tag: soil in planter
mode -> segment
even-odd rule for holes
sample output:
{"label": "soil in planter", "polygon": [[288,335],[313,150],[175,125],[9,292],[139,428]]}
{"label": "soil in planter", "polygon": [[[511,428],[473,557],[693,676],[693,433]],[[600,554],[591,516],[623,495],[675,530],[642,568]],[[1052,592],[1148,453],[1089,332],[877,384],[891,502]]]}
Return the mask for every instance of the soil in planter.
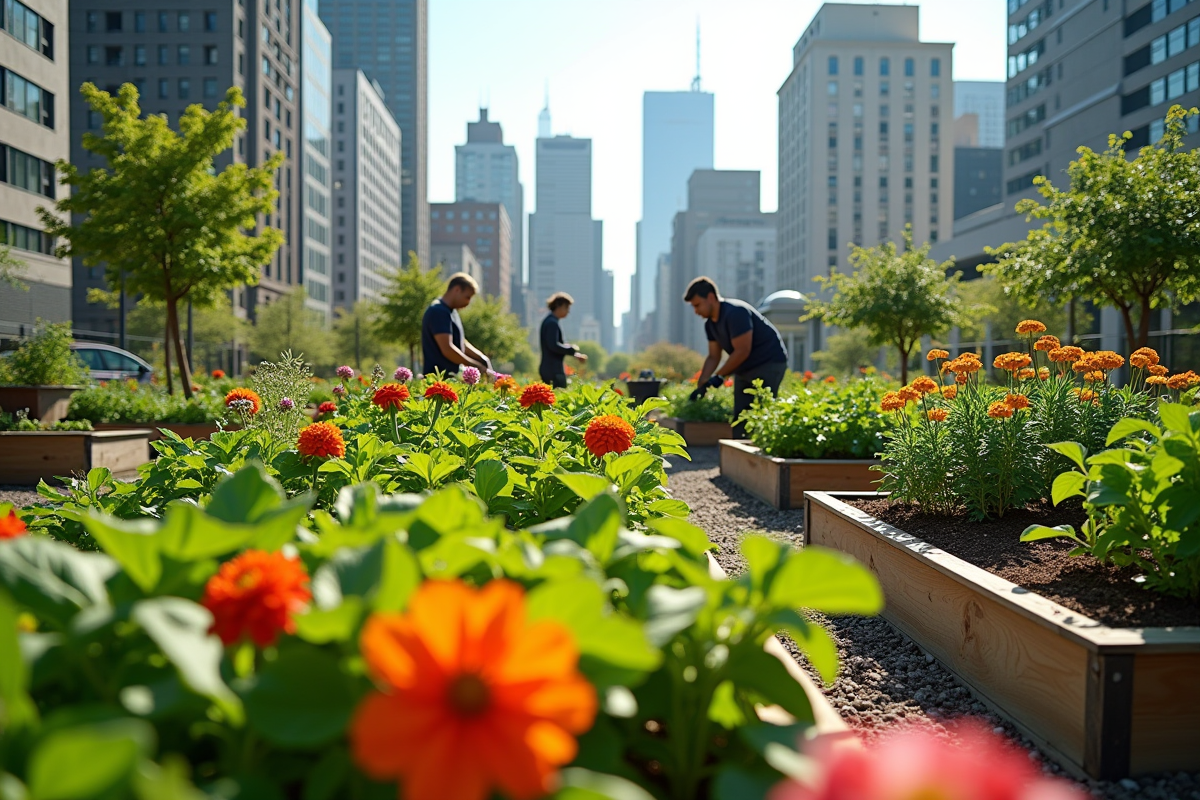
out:
{"label": "soil in planter", "polygon": [[924,513],[914,507],[881,500],[853,500],[849,504],[905,532],[915,536],[962,559],[1091,618],[1114,627],[1200,626],[1200,603],[1163,595],[1143,588],[1132,580],[1141,573],[1134,567],[1120,568],[1102,565],[1088,556],[1070,557],[1071,543],[1056,541],[1021,543],[1018,537],[1031,524],[1055,525],[1070,524],[1078,530],[1085,517],[1080,508],[1037,506],[1006,513],[1005,517],[978,523],[964,514],[946,515]]}

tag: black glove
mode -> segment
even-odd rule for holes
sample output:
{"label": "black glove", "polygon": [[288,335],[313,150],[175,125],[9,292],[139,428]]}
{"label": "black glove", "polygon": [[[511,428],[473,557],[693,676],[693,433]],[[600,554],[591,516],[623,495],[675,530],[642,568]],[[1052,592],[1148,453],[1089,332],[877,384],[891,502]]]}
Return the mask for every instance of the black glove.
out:
{"label": "black glove", "polygon": [[706,384],[695,389],[689,396],[689,401],[694,402],[703,398],[708,388],[707,384]]}
{"label": "black glove", "polygon": [[709,379],[706,384],[707,387],[717,388],[721,387],[724,383],[724,379],[720,375],[714,374]]}

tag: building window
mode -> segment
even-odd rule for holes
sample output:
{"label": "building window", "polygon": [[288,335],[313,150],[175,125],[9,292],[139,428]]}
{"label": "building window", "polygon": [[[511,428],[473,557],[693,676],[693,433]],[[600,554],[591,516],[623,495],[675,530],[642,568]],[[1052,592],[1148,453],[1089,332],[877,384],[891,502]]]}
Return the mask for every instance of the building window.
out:
{"label": "building window", "polygon": [[885,80],[881,80],[879,88],[880,88],[880,96],[888,96],[890,92],[890,82]]}
{"label": "building window", "polygon": [[905,77],[914,77],[915,70],[914,59],[912,58],[905,58],[904,65],[904,73]]}
{"label": "building window", "polygon": [[218,82],[216,78],[209,77],[204,79],[203,84],[203,93],[205,98],[215,98],[218,94]]}
{"label": "building window", "polygon": [[164,11],[160,11],[158,14],[158,31],[164,33],[169,31],[168,18],[168,13]]}
{"label": "building window", "polygon": [[238,65],[238,75],[244,75],[245,59],[243,53],[239,53],[237,61]]}
{"label": "building window", "polygon": [[939,165],[939,155],[930,155],[930,173],[937,173]]}
{"label": "building window", "polygon": [[105,48],[105,62],[106,66],[124,66],[123,48],[118,46],[109,46]]}
{"label": "building window", "polygon": [[828,82],[827,88],[827,92],[829,96],[836,96],[838,93],[838,83],[835,79]]}
{"label": "building window", "polygon": [[146,32],[146,16],[144,11],[134,11],[134,28],[135,32],[142,33]]}
{"label": "building window", "polygon": [[120,32],[122,29],[122,16],[121,12],[106,12],[105,16],[106,32]]}
{"label": "building window", "polygon": [[218,61],[218,50],[217,46],[204,46],[204,63],[207,65],[217,65]]}
{"label": "building window", "polygon": [[880,60],[880,67],[879,74],[882,76],[886,76],[890,75],[890,60],[886,57],[882,57]]}
{"label": "building window", "polygon": [[86,28],[87,32],[98,32],[99,17],[99,13],[94,11],[88,11],[86,14]]}
{"label": "building window", "polygon": [[178,65],[185,66],[190,64],[190,45],[179,45],[178,50]]}
{"label": "building window", "polygon": [[0,68],[0,104],[21,115],[50,129],[54,129],[54,95],[9,69]]}
{"label": "building window", "polygon": [[828,75],[838,75],[838,60],[837,56],[830,56],[828,59]]}
{"label": "building window", "polygon": [[186,32],[190,30],[190,14],[181,12],[178,16],[178,28],[180,32]]}
{"label": "building window", "polygon": [[931,85],[931,99],[940,99],[940,84],[935,83]]}
{"label": "building window", "polygon": [[169,80],[165,78],[160,78],[158,82],[158,97],[161,99],[169,99]]}
{"label": "building window", "polygon": [[100,61],[100,50],[99,46],[93,45],[88,45],[86,51],[86,60],[89,65],[97,65]]}
{"label": "building window", "polygon": [[854,59],[854,76],[862,76],[864,73],[864,58],[857,56]]}
{"label": "building window", "polygon": [[185,100],[190,98],[190,79],[186,78],[181,78],[178,82],[178,98]]}
{"label": "building window", "polygon": [[262,72],[264,76],[269,76],[271,73],[271,66],[268,57],[264,56],[262,58]]}
{"label": "building window", "polygon": [[134,45],[134,66],[145,66],[147,62],[145,45]]}
{"label": "building window", "polygon": [[931,77],[940,77],[940,58],[933,58],[931,61]]}
{"label": "building window", "polygon": [[204,14],[204,29],[208,32],[215,32],[217,29],[217,11],[206,11]]}
{"label": "building window", "polygon": [[169,65],[169,45],[158,45],[158,65]]}

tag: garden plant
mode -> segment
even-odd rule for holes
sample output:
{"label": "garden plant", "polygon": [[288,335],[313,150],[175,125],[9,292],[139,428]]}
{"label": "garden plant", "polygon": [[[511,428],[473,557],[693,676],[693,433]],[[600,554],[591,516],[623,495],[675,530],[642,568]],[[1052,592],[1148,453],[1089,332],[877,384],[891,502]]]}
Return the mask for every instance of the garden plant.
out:
{"label": "garden plant", "polygon": [[872,376],[839,384],[832,376],[818,381],[808,377],[793,384],[790,391],[785,387],[777,399],[768,390],[751,389],[757,395],[754,404],[742,416],[751,441],[767,455],[782,458],[829,459],[872,459],[884,446],[884,433],[891,425],[890,417],[879,410],[879,405],[890,385],[882,379]]}

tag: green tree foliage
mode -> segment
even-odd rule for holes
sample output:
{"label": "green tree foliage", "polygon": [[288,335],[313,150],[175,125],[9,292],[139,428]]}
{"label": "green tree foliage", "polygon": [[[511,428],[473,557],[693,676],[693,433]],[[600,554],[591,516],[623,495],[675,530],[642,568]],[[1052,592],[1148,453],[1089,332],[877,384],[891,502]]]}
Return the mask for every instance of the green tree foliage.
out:
{"label": "green tree foliage", "polygon": [[1128,159],[1124,148],[1132,134],[1110,135],[1108,149],[1101,153],[1080,146],[1079,157],[1068,166],[1069,187],[1060,191],[1044,177],[1034,179],[1046,204],[1033,199],[1020,200],[1015,210],[1046,224],[1030,232],[1025,240],[987,251],[999,260],[984,269],[999,278],[1008,291],[1029,304],[1042,297],[1059,306],[1067,299],[1081,299],[1120,310],[1130,349],[1146,345],[1153,309],[1182,306],[1200,297],[1200,168],[1200,153],[1185,146],[1186,118],[1198,110],[1186,111],[1176,104],[1166,115],[1164,136],[1158,144],[1141,148],[1136,158]]}
{"label": "green tree foliage", "polygon": [[565,362],[573,365],[580,377],[597,376],[604,375],[609,355],[598,341],[579,341],[574,343],[589,359],[585,362],[579,362],[571,357]]}
{"label": "green tree foliage", "polygon": [[879,354],[879,345],[871,342],[871,333],[862,327],[838,332],[827,337],[824,349],[813,353],[811,358],[818,363],[821,370],[831,375],[859,375],[859,368],[873,366]]}
{"label": "green tree foliage", "polygon": [[517,315],[505,310],[502,299],[497,297],[476,295],[469,306],[460,312],[466,337],[471,344],[490,358],[496,364],[511,362],[525,339],[526,334]]}
{"label": "green tree foliage", "polygon": [[0,243],[0,284],[8,284],[12,289],[28,290],[28,286],[21,280],[26,266],[24,262],[12,255],[11,247]]}
{"label": "green tree foliage", "polygon": [[57,166],[70,192],[55,205],[58,213],[81,221],[73,225],[46,209],[39,209],[46,232],[66,242],[58,250],[59,257],[79,257],[87,267],[104,265],[107,286],[164,303],[168,391],[174,391],[169,362],[172,353],[177,360],[184,394],[191,397],[191,377],[180,334],[179,305],[189,297],[197,307],[211,306],[221,294],[238,285],[256,283],[262,266],[268,263],[284,240],[280,230],[259,226],[259,219],[275,212],[274,174],[284,160],[279,152],[258,169],[235,163],[218,172],[213,165],[216,157],[230,148],[246,122],[236,111],[246,105],[240,90],[232,87],[214,112],[192,104],[180,118],[177,134],[162,115],[142,115],[135,86],[126,83],[115,97],[87,82],[80,89],[88,105],[103,119],[103,136],[84,133],[83,148],[107,161],[107,166],[86,172],[62,160]]}
{"label": "green tree foliage", "polygon": [[72,340],[71,322],[48,324],[38,319],[36,333],[20,345],[18,349],[9,356],[0,360],[0,384],[27,386],[66,385],[79,385],[87,383],[89,379],[88,369],[70,347]]}
{"label": "green tree foliage", "polygon": [[700,370],[704,359],[700,354],[682,345],[666,342],[657,342],[632,357],[629,371],[635,380],[643,369],[652,369],[657,379],[680,380],[689,379]]}
{"label": "green tree foliage", "polygon": [[[986,336],[986,324],[991,322],[992,338],[996,340],[1016,340],[1020,338],[1015,332],[1017,324],[1024,319],[1034,318],[1047,325],[1047,333],[1062,337],[1067,334],[1069,311],[1064,305],[1057,305],[1042,297],[1034,298],[1035,302],[1027,304],[1014,292],[1005,291],[1005,287],[992,276],[985,276],[979,279],[964,281],[959,284],[958,295],[967,306],[975,306],[979,311],[960,321],[960,340],[965,342],[985,340]],[[1076,319],[1077,328],[1086,328],[1091,316],[1079,310]]]}
{"label": "green tree foliage", "polygon": [[425,311],[432,302],[444,293],[445,282],[439,269],[424,271],[415,255],[410,253],[409,263],[391,275],[390,284],[384,294],[384,300],[376,323],[379,334],[385,339],[407,349],[409,353],[409,364],[415,371],[417,367],[416,350],[421,344],[421,323]]}
{"label": "green tree foliage", "polygon": [[954,260],[941,264],[927,257],[931,246],[927,243],[918,249],[913,247],[911,226],[906,226],[904,234],[904,250],[900,253],[893,241],[867,248],[851,245],[850,261],[854,269],[851,275],[835,272],[827,278],[821,276],[815,279],[833,289],[832,299],[813,301],[811,313],[805,318],[822,318],[826,323],[849,329],[864,328],[869,334],[869,342],[877,346],[895,347],[900,361],[901,380],[907,383],[908,361],[922,336],[941,334],[962,319],[954,295],[961,274],[946,275]]}
{"label": "green tree foliage", "polygon": [[630,359],[629,353],[618,352],[610,355],[606,361],[603,376],[607,378],[617,378],[623,373],[629,371]]}
{"label": "green tree foliage", "polygon": [[[215,299],[211,307],[194,309],[193,322],[195,329],[193,337],[197,353],[194,357],[197,363],[208,361],[210,369],[219,367],[218,354],[240,342],[246,342],[252,329],[248,322],[239,318],[233,313],[228,296],[222,295]],[[148,361],[158,369],[165,367],[165,353],[161,339],[165,327],[166,311],[164,303],[143,299],[127,313],[126,329],[130,337],[128,348]],[[186,309],[181,309],[182,334],[186,341]]]}
{"label": "green tree foliage", "polygon": [[369,371],[377,364],[387,366],[396,362],[397,346],[380,335],[378,323],[381,311],[380,305],[369,301],[359,301],[350,309],[339,309],[333,325],[335,361],[339,364],[351,364],[360,372]]}
{"label": "green tree foliage", "polygon": [[321,313],[307,306],[307,291],[299,285],[273,303],[258,306],[257,317],[250,336],[250,353],[253,361],[278,361],[282,353],[291,352],[302,357],[307,363],[322,366],[330,366],[334,359],[333,342]]}

